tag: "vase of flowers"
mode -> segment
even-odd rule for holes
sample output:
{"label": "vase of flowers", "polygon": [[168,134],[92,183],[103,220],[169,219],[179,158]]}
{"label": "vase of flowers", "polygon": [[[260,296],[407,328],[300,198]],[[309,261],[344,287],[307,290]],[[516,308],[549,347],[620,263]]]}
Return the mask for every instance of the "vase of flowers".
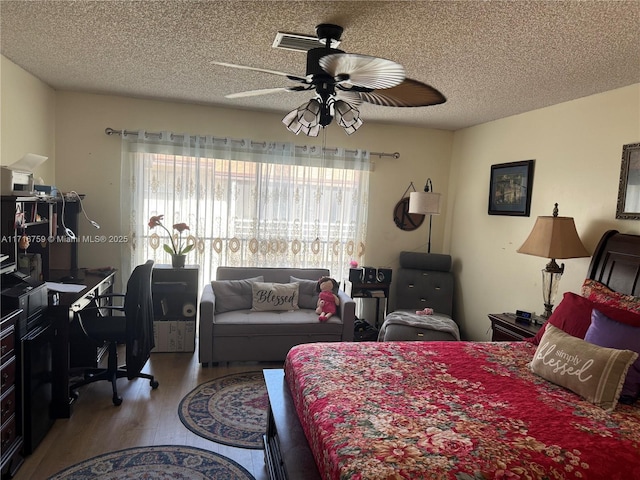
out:
{"label": "vase of flowers", "polygon": [[173,228],[178,232],[177,236],[172,234],[162,222],[164,215],[159,215],[150,217],[148,225],[152,229],[158,226],[164,229],[168,234],[171,243],[162,245],[164,250],[171,255],[172,261],[172,266],[175,268],[182,268],[185,266],[186,254],[194,248],[194,244],[183,244],[182,237],[182,233],[190,229],[186,223],[178,223],[173,225]]}

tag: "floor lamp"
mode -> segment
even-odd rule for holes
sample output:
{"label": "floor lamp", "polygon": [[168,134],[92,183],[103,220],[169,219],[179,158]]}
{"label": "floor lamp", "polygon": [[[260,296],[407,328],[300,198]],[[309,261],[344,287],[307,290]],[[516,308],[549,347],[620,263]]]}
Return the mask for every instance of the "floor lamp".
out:
{"label": "floor lamp", "polygon": [[552,312],[554,300],[558,290],[559,282],[564,271],[564,264],[559,266],[555,260],[572,258],[589,257],[590,255],[580,240],[572,217],[558,217],[558,204],[556,203],[553,212],[553,216],[539,216],[529,236],[517,252],[551,259],[542,272],[542,283],[545,311],[542,317],[548,319]]}
{"label": "floor lamp", "polygon": [[431,241],[432,219],[432,215],[440,215],[440,193],[434,193],[432,183],[430,178],[428,178],[423,192],[410,192],[409,207],[408,213],[415,214],[429,215],[429,231],[427,249],[427,253],[430,253]]}

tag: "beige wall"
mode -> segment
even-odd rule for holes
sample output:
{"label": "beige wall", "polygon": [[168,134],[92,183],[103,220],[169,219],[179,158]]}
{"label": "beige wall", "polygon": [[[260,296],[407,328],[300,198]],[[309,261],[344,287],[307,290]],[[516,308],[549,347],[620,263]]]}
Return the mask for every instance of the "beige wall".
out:
{"label": "beige wall", "polygon": [[[297,144],[319,144],[322,140],[289,134],[281,123],[280,115],[117,97],[64,92],[58,92],[57,97],[56,120],[57,159],[56,170],[58,187],[64,190],[76,190],[87,195],[84,203],[87,211],[102,227],[100,233],[108,236],[120,232],[120,141],[118,136],[108,137],[104,132],[106,127],[133,130],[144,129],[151,132],[166,130],[261,140],[293,141]],[[412,180],[420,190],[429,175],[446,198],[453,132],[380,125],[366,123],[356,135],[347,136],[333,124],[328,130],[326,145],[365,149],[375,152],[400,152],[400,159],[373,157],[375,164],[370,183],[368,239],[366,263],[376,266],[395,266],[400,250],[426,251],[427,230],[424,226],[415,232],[404,232],[396,228],[393,222],[393,208]],[[80,265],[92,267],[107,265],[118,266],[120,252],[117,245],[92,245],[80,247]],[[441,252],[445,220],[437,218],[434,222],[433,250]],[[82,221],[84,228],[92,228]]]}
{"label": "beige wall", "polygon": [[[542,312],[540,272],[547,260],[515,253],[539,215],[551,215],[553,203],[558,201],[561,215],[574,217],[579,234],[591,252],[604,231],[611,228],[634,234],[640,233],[640,222],[615,219],[622,144],[640,141],[640,84],[454,132],[367,123],[351,138],[333,126],[328,130],[326,145],[366,149],[379,152],[400,152],[400,159],[376,159],[370,187],[367,264],[397,268],[398,253],[403,250],[426,251],[427,223],[415,232],[402,232],[394,226],[391,212],[411,181],[419,191],[430,176],[436,191],[443,193],[443,215],[433,217],[432,253],[452,253],[457,280],[456,317],[468,339],[483,340],[490,337],[487,313],[526,309]],[[87,194],[85,205],[88,214],[102,225],[101,234],[110,235],[120,233],[120,138],[105,136],[104,128],[160,130],[311,144],[321,140],[292,136],[283,128],[277,115],[181,104],[66,92],[56,92],[0,55],[1,65],[2,164],[9,164],[28,152],[50,156],[40,175],[63,190],[75,190]],[[490,165],[526,159],[536,159],[531,217],[488,216],[487,208]],[[80,248],[80,265],[88,267],[119,265],[120,247],[114,244],[83,244]],[[590,259],[565,260],[566,268],[560,291],[578,291]],[[82,234],[94,233],[88,223],[81,221]]]}
{"label": "beige wall", "polygon": [[[488,314],[525,309],[541,313],[543,309],[540,271],[547,263],[546,259],[516,253],[516,249],[524,242],[538,215],[552,215],[553,203],[558,202],[560,215],[574,217],[577,230],[588,250],[592,253],[602,233],[611,228],[627,233],[640,234],[640,222],[615,219],[621,160],[622,145],[640,141],[640,85],[634,85],[455,132],[449,191],[450,224],[447,229],[447,238],[454,261],[458,288],[456,306],[457,318],[467,336],[475,340],[490,339]],[[488,216],[487,211],[490,165],[528,159],[536,159],[530,217]],[[579,292],[589,264],[589,258],[564,260],[566,269],[561,282],[557,305],[564,291]]]}
{"label": "beige wall", "polygon": [[46,184],[54,183],[55,176],[55,91],[35,77],[16,65],[5,57],[0,54],[0,165],[9,165],[20,159],[27,153],[32,153],[49,157],[34,173],[34,179],[42,178]]}

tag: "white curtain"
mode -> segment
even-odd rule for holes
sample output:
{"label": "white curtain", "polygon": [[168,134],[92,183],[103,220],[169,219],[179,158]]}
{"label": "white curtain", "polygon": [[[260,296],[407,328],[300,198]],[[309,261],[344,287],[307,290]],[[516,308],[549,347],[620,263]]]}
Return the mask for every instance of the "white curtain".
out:
{"label": "white curtain", "polygon": [[148,223],[151,216],[164,215],[163,224],[176,235],[172,225],[184,222],[191,228],[181,237],[196,246],[187,256],[187,263],[200,265],[202,283],[214,279],[217,266],[327,267],[338,281],[347,274],[351,259],[363,264],[366,245],[367,205],[370,164],[368,152],[294,145],[172,133],[149,134],[142,131],[135,134],[122,133],[122,228],[132,239],[123,252],[123,274],[150,258],[159,263],[171,263],[170,257],[161,246],[169,242],[167,233],[158,227],[150,230]]}

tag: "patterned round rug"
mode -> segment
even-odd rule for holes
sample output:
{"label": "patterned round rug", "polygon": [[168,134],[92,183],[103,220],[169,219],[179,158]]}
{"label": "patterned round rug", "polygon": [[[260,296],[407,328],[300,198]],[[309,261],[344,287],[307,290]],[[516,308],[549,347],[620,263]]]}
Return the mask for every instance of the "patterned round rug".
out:
{"label": "patterned round rug", "polygon": [[215,442],[231,446],[252,449],[263,449],[262,436],[266,433],[268,402],[268,397],[262,372],[246,372],[222,377],[203,383],[188,394],[181,402],[179,408],[179,415],[182,422],[188,429],[200,436]]}
{"label": "patterned round rug", "polygon": [[249,472],[236,462],[213,452],[193,447],[166,446],[137,447],[104,454],[87,460],[64,470],[49,478],[49,480],[129,480],[145,478],[157,480],[196,480],[214,479],[237,480],[256,480]]}

